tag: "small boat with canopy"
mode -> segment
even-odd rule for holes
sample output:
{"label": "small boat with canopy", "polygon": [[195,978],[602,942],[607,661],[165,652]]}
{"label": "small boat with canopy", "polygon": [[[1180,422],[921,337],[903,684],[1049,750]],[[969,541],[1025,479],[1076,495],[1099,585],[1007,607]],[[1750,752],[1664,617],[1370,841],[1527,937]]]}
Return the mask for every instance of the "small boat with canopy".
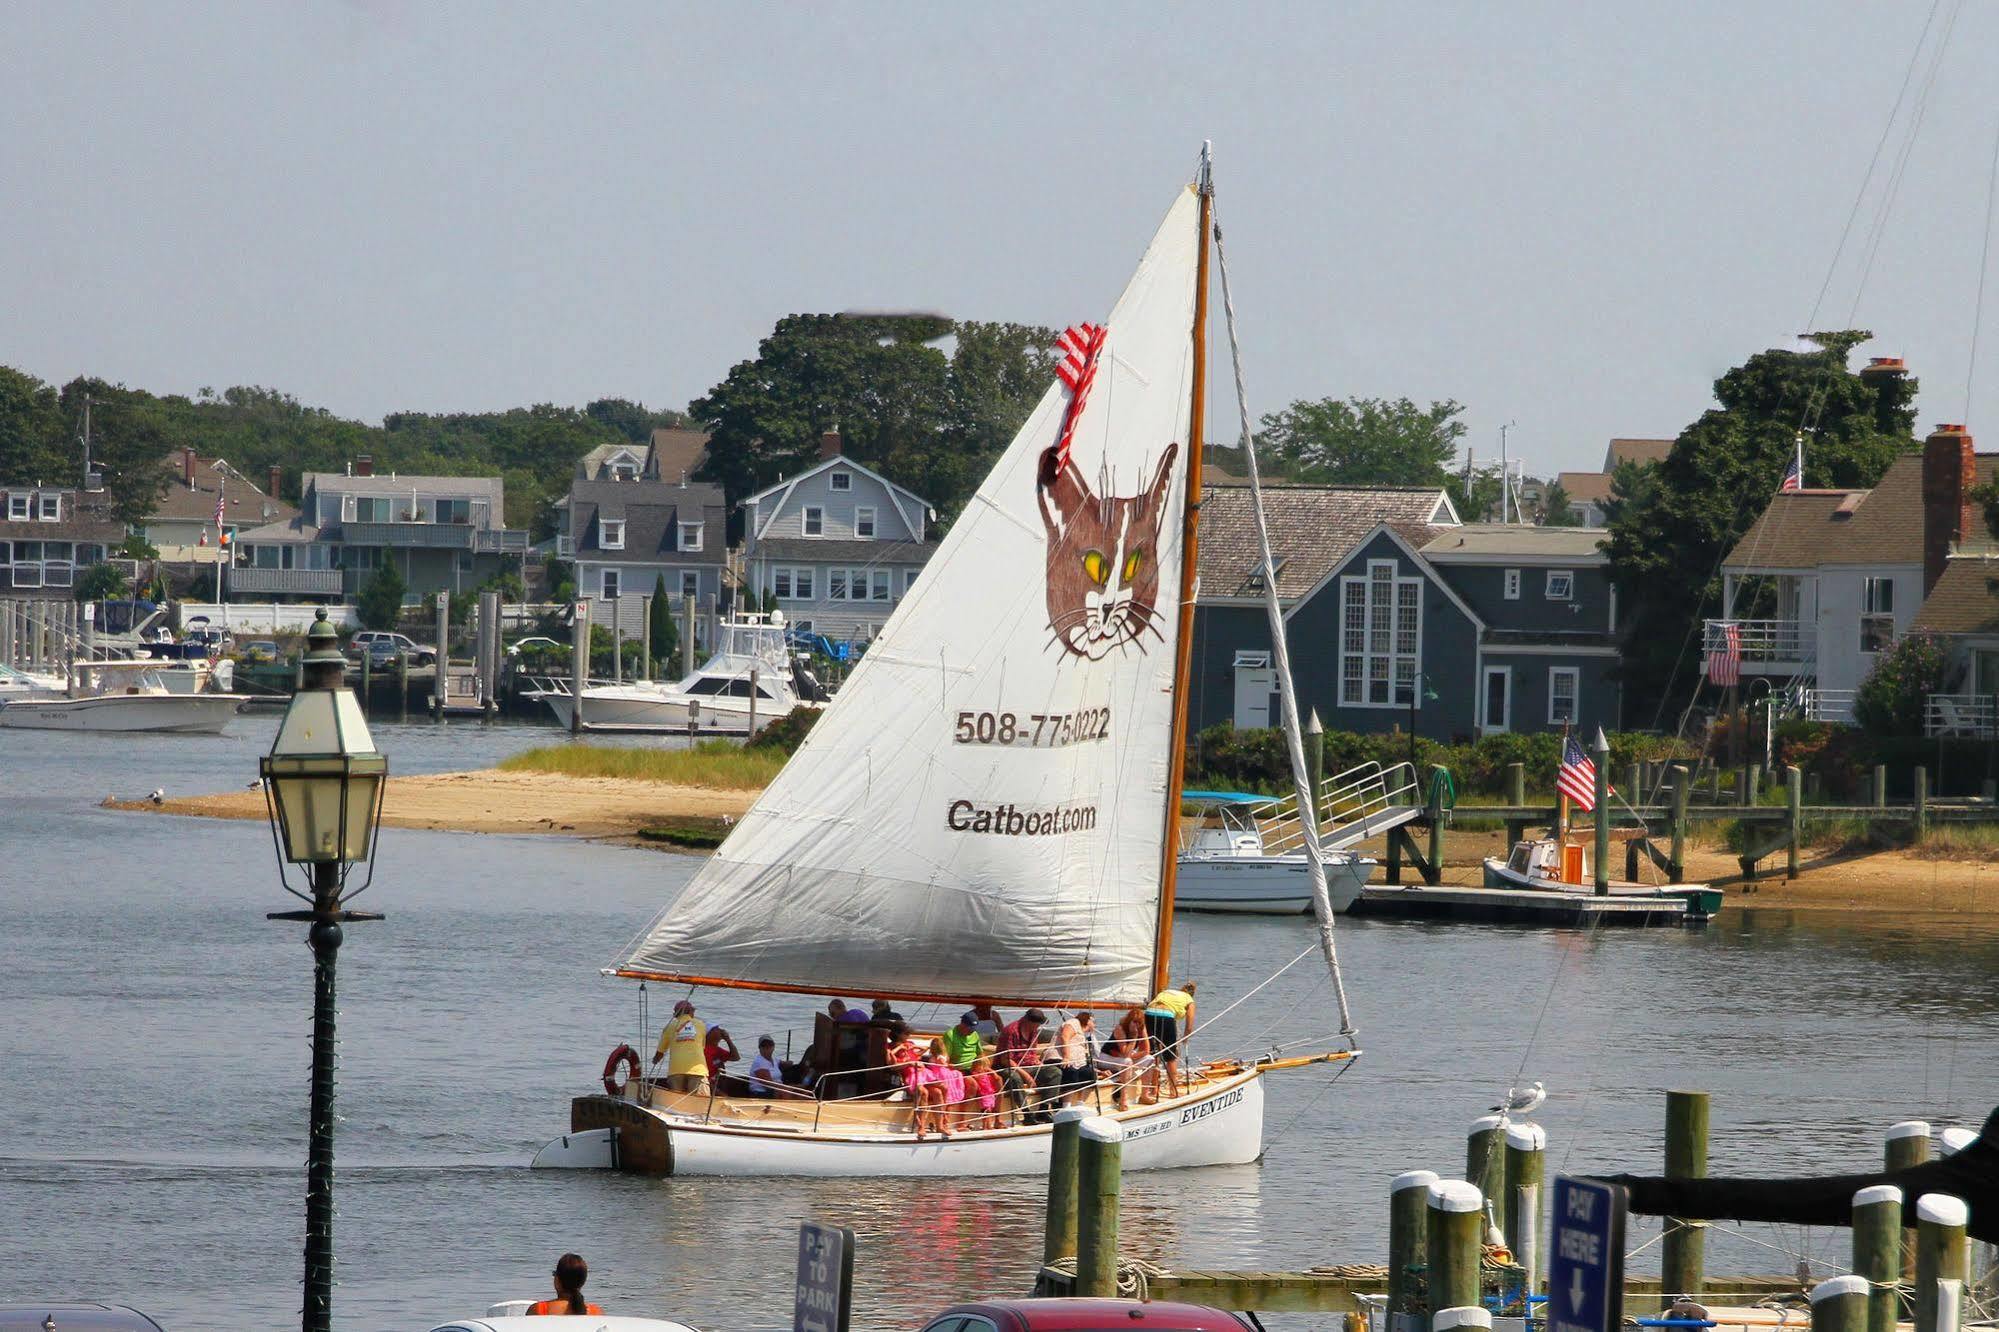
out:
{"label": "small boat with canopy", "polygon": [[[793,757],[688,886],[624,948],[606,974],[658,985],[869,997],[916,1005],[1039,1007],[1049,1013],[1139,1008],[1168,986],[1180,827],[1205,384],[1209,237],[1227,287],[1205,150],[1199,180],[1179,193],[1107,320],[1065,332],[1054,382],[949,531],[921,578]],[[817,1098],[779,1099],[663,1090],[639,1076],[573,1100],[570,1133],[546,1145],[534,1164],[672,1174],[973,1176],[1045,1171],[1051,1128],[1028,1122],[919,1140],[883,1053],[884,1033],[864,1027],[843,1062],[820,1066]],[[1324,860],[1312,816],[1302,838],[1320,934],[1313,946],[1330,966],[1346,1048],[1211,1061],[1183,1069],[1179,1094],[1104,1112],[1123,1125],[1126,1170],[1250,1162],[1262,1154],[1264,1078],[1282,1071],[1341,1068],[1358,1055],[1337,970]],[[1270,609],[1293,771],[1307,772],[1274,591]]]}

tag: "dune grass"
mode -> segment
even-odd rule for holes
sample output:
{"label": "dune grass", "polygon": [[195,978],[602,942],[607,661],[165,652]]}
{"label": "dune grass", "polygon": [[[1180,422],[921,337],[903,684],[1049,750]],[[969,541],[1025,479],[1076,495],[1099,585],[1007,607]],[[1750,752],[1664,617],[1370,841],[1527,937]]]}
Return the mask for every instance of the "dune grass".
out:
{"label": "dune grass", "polygon": [[602,777],[737,790],[755,790],[766,786],[782,767],[788,755],[765,750],[747,750],[728,741],[707,741],[687,749],[657,749],[626,747],[603,747],[575,743],[540,747],[506,758],[498,766],[505,772],[544,772],[581,777]]}

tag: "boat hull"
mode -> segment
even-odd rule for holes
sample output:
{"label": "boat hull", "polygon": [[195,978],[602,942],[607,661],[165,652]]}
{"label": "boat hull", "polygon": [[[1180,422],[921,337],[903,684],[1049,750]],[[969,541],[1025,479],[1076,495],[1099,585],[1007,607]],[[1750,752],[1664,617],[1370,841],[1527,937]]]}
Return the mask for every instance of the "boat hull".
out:
{"label": "boat hull", "polygon": [[[542,1148],[532,1163],[540,1168],[605,1168],[656,1175],[870,1177],[965,1177],[1046,1174],[1052,1133],[1048,1125],[966,1133],[918,1142],[906,1132],[789,1130],[718,1124],[642,1106],[623,1098],[591,1094],[572,1104],[572,1132]],[[1249,1069],[1215,1081],[1200,1093],[1164,1105],[1105,1112],[1125,1128],[1122,1169],[1165,1169],[1254,1162],[1262,1153],[1263,1095],[1260,1069]]]}
{"label": "boat hull", "polygon": [[[629,690],[590,690],[583,697],[581,730],[590,731],[615,731],[733,735],[747,734],[751,720],[746,706],[728,707],[738,699],[700,700],[698,708],[690,707],[689,702],[660,692]],[[571,694],[551,692],[541,695],[561,726],[570,727],[575,699]],[[758,709],[758,728],[778,719],[784,709],[774,702]]]}
{"label": "boat hull", "polygon": [[[1303,855],[1270,856],[1254,855],[1212,856],[1182,855],[1179,860],[1175,898],[1176,910],[1265,914],[1309,914],[1313,909],[1311,878]],[[1349,911],[1377,867],[1377,862],[1367,857],[1342,855],[1327,859],[1325,868],[1331,907],[1336,914]]]}
{"label": "boat hull", "polygon": [[241,706],[241,700],[231,696],[210,694],[142,694],[134,695],[109,695],[81,699],[19,700],[0,706],[0,727],[116,733],[152,732],[157,733],[220,734]]}
{"label": "boat hull", "polygon": [[[1720,911],[1723,901],[1723,891],[1704,884],[1655,885],[1614,880],[1609,883],[1609,895],[1619,897],[1656,897],[1676,899],[1685,903],[1687,917],[1704,919]],[[1483,860],[1483,881],[1486,888],[1581,894],[1591,892],[1589,886],[1565,885],[1557,887],[1521,874],[1499,858],[1488,857]]]}

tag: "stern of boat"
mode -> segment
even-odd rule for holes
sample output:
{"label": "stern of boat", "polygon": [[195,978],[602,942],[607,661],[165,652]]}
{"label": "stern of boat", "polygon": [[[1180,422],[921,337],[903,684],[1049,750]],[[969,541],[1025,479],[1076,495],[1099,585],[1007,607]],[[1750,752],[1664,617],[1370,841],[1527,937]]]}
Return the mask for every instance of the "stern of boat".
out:
{"label": "stern of boat", "polygon": [[674,1149],[670,1128],[660,1116],[628,1100],[603,1094],[590,1094],[572,1099],[570,1132],[546,1144],[535,1156],[531,1165],[538,1168],[614,1169],[627,1173],[661,1176],[674,1174]]}

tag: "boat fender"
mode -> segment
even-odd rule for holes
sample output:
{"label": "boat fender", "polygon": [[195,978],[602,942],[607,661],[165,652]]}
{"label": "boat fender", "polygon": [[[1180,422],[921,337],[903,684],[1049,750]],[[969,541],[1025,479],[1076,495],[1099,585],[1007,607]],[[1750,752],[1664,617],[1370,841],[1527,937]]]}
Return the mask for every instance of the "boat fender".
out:
{"label": "boat fender", "polygon": [[[607,1059],[603,1073],[603,1085],[607,1095],[621,1098],[625,1085],[640,1074],[640,1059],[635,1049],[628,1044],[622,1044],[613,1050]],[[625,1079],[621,1081],[616,1075],[617,1069],[622,1062],[626,1071]]]}

